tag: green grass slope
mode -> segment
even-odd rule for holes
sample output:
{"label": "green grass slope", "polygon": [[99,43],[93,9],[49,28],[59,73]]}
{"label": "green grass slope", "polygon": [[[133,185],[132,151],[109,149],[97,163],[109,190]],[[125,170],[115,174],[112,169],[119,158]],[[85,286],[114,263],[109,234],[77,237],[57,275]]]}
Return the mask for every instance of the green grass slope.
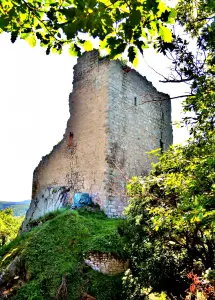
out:
{"label": "green grass slope", "polygon": [[[59,212],[50,214],[41,220],[42,224],[34,228],[31,232],[23,234],[16,239],[11,243],[0,250],[0,272],[8,266],[11,261],[17,256],[21,257],[21,263],[22,267],[13,281],[8,284],[7,289],[13,291],[9,294],[7,299],[20,300],[37,300],[66,299],[70,300],[85,299],[83,295],[86,294],[93,296],[98,300],[118,300],[123,299],[122,292],[121,279],[122,275],[112,276],[104,275],[93,270],[84,263],[84,259],[89,251],[94,251],[111,253],[118,257],[122,258],[127,257],[123,250],[123,241],[117,228],[122,225],[123,221],[118,219],[109,219],[100,212],[93,212],[85,210],[74,211],[68,210]],[[60,295],[64,289],[64,294]]]}

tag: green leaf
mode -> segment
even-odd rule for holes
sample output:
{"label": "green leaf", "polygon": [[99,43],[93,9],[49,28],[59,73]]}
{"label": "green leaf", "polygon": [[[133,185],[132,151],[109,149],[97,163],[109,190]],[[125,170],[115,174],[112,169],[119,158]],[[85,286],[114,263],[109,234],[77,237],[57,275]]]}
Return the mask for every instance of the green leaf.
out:
{"label": "green leaf", "polygon": [[173,24],[174,23],[177,16],[177,13],[176,9],[172,8],[171,8],[168,19],[168,23]]}
{"label": "green leaf", "polygon": [[71,24],[69,24],[63,27],[63,30],[66,35],[68,40],[70,40],[74,38],[76,34],[76,28],[77,24],[75,23]]}
{"label": "green leaf", "polygon": [[2,18],[4,17],[2,15],[0,18],[0,28],[4,29],[9,23],[9,19]]}
{"label": "green leaf", "polygon": [[155,227],[155,231],[158,231],[159,230],[159,226],[157,224]]}
{"label": "green leaf", "polygon": [[34,34],[30,34],[26,39],[26,40],[29,44],[31,47],[35,47],[36,45],[36,39]]}
{"label": "green leaf", "polygon": [[13,32],[15,31],[11,32],[11,41],[13,44],[16,40],[18,36],[19,32],[17,31]]}
{"label": "green leaf", "polygon": [[141,14],[140,10],[134,10],[131,12],[130,19],[130,24],[133,26],[135,26],[139,24],[141,19]]}
{"label": "green leaf", "polygon": [[103,40],[101,40],[100,43],[100,49],[102,50],[106,48],[107,46],[107,40],[105,39]]}
{"label": "green leaf", "polygon": [[162,13],[166,11],[167,7],[165,3],[161,1],[159,1],[158,8],[159,12]]}
{"label": "green leaf", "polygon": [[93,50],[93,46],[91,42],[92,41],[85,41],[83,47],[84,45],[84,49],[85,51],[89,51]]}
{"label": "green leaf", "polygon": [[172,43],[172,34],[170,29],[162,25],[160,25],[159,29],[159,33],[164,42],[170,43],[171,41]]}
{"label": "green leaf", "polygon": [[81,52],[80,49],[81,51],[80,46],[79,48],[76,44],[72,43],[71,43],[69,48],[68,51],[70,55],[75,56],[80,56]]}
{"label": "green leaf", "polygon": [[49,45],[46,50],[46,55],[49,55],[50,53],[51,47]]}
{"label": "green leaf", "polygon": [[136,67],[137,67],[137,66],[139,62],[137,54],[136,55],[133,61],[133,66]]}
{"label": "green leaf", "polygon": [[120,43],[119,40],[116,41],[119,42],[119,44],[115,46],[117,47],[113,49],[112,48],[110,54],[110,58],[116,59],[121,56],[122,53],[124,52],[127,45],[126,43],[122,43],[122,40],[120,40]]}
{"label": "green leaf", "polygon": [[30,33],[22,33],[20,37],[25,40],[30,36]]}
{"label": "green leaf", "polygon": [[204,216],[203,215],[201,212],[199,215],[200,220],[202,221]]}
{"label": "green leaf", "polygon": [[76,56],[77,54],[74,47],[74,46],[73,42],[72,44],[70,44],[68,51],[71,56]]}
{"label": "green leaf", "polygon": [[128,50],[128,54],[129,60],[132,64],[133,63],[136,56],[137,55],[136,50],[134,46],[130,46]]}
{"label": "green leaf", "polygon": [[144,42],[140,40],[136,40],[134,44],[136,45],[138,49],[141,53],[142,55],[143,53],[143,49],[145,45],[145,43]]}

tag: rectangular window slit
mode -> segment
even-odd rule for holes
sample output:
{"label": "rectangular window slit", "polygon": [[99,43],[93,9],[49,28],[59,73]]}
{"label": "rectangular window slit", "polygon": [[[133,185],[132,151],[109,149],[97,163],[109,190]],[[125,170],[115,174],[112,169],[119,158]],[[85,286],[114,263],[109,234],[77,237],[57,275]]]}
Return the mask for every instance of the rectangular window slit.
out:
{"label": "rectangular window slit", "polygon": [[163,153],[164,148],[164,144],[162,140],[160,138],[160,143],[161,153]]}

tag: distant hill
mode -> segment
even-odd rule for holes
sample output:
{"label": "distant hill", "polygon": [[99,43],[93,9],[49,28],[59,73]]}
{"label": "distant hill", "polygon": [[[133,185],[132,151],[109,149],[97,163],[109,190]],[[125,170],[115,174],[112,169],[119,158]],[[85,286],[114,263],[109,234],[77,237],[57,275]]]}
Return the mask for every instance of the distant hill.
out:
{"label": "distant hill", "polygon": [[0,202],[0,210],[3,210],[7,208],[12,208],[14,212],[14,215],[17,216],[25,215],[27,210],[28,210],[30,204],[30,200],[24,200],[26,201],[17,202],[1,201]]}

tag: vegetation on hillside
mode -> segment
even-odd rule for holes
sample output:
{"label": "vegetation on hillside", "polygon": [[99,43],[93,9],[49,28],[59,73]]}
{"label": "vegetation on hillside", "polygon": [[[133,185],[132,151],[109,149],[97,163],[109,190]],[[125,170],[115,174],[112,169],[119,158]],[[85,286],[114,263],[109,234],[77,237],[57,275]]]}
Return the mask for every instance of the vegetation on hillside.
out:
{"label": "vegetation on hillside", "polygon": [[4,201],[0,201],[0,210],[3,210],[7,208],[11,208],[13,210],[14,216],[24,216],[26,213],[28,209],[30,204],[30,200],[24,200],[26,201],[16,202]]}
{"label": "vegetation on hillside", "polygon": [[126,231],[128,239],[127,246],[130,251],[131,263],[130,269],[126,273],[124,280],[130,299],[143,299],[150,289],[157,292],[165,291],[170,299],[203,299],[215,299],[215,293],[215,157],[215,28],[215,1],[191,1],[181,0],[177,6],[178,14],[177,19],[180,24],[184,26],[184,30],[196,41],[196,48],[194,53],[189,48],[189,43],[178,36],[174,36],[173,43],[165,44],[160,49],[173,63],[172,72],[168,78],[164,78],[164,82],[185,82],[190,85],[190,92],[183,104],[186,115],[182,123],[189,126],[190,138],[186,146],[172,146],[167,152],[160,156],[160,159],[149,176],[142,178],[135,178],[129,183],[128,188],[130,196],[130,204],[127,210],[128,224]]}
{"label": "vegetation on hillside", "polygon": [[111,253],[118,257],[125,257],[123,241],[118,232],[118,226],[122,226],[122,220],[115,220],[107,218],[102,212],[93,212],[85,210],[74,211],[70,210],[60,210],[45,217],[46,222],[37,227],[33,228],[31,232],[22,234],[10,244],[4,247],[0,251],[0,270],[4,269],[13,261],[15,257],[21,257],[21,263],[22,267],[15,278],[8,280],[8,284],[2,292],[11,289],[10,295],[9,299],[24,300],[44,300],[55,299],[58,290],[64,278],[66,283],[67,295],[58,295],[58,299],[81,299],[86,294],[93,296],[97,299],[105,300],[123,299],[122,294],[122,284],[121,275],[113,276],[108,276],[93,270],[84,263],[84,258],[87,258],[88,252],[95,251],[105,253]]}
{"label": "vegetation on hillside", "polygon": [[[151,288],[153,292],[166,292],[170,298],[174,296],[178,299],[185,297],[185,293],[191,282],[187,275],[191,272],[201,277],[211,268],[210,277],[215,273],[215,180],[215,141],[206,141],[199,147],[194,143],[183,147],[179,146],[171,147],[160,159],[149,176],[144,178],[135,178],[129,183],[128,187],[131,200],[127,210],[128,224],[126,231],[132,264],[131,268],[127,271],[125,281],[132,299],[138,299],[147,289]],[[211,300],[215,295],[212,289],[211,294]]]}
{"label": "vegetation on hillside", "polygon": [[12,240],[16,237],[19,231],[21,225],[24,219],[24,216],[19,217],[15,216],[14,217],[13,210],[10,208],[8,208],[4,210],[0,210],[0,248]]}

